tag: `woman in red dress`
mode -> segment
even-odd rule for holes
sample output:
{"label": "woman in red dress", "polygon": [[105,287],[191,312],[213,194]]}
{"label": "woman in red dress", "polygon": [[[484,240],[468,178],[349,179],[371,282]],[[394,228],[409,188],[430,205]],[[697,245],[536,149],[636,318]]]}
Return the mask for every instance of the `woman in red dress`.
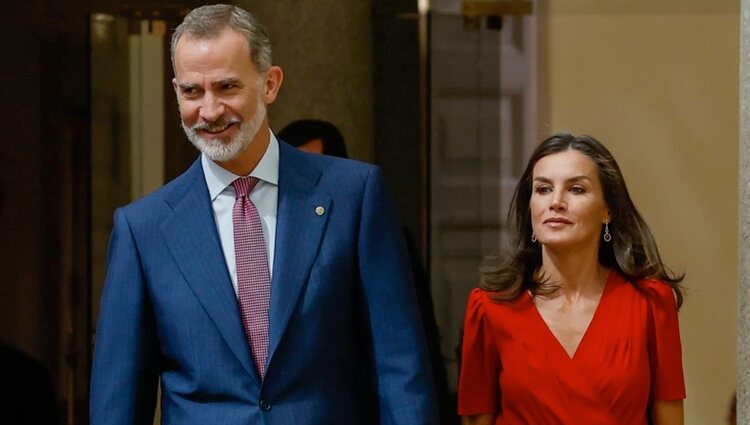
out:
{"label": "woman in red dress", "polygon": [[678,285],[683,276],[675,276],[662,263],[652,233],[634,206],[617,163],[607,149],[592,137],[559,133],[545,140],[534,152],[515,191],[508,222],[515,231],[515,250],[506,264],[485,269],[480,286],[470,294],[465,318],[459,390],[459,412],[467,425],[533,424],[588,425],[682,425],[685,393],[677,311],[683,299]]}

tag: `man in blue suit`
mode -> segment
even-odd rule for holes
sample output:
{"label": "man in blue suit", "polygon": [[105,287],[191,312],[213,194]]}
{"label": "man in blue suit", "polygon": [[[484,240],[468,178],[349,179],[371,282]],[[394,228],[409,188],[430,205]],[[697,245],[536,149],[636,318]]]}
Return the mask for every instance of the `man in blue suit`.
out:
{"label": "man in blue suit", "polygon": [[[162,424],[253,424],[284,425],[433,424],[437,422],[430,371],[401,231],[378,168],[358,162],[300,152],[277,139],[269,129],[265,107],[274,101],[284,77],[280,68],[272,65],[268,35],[247,12],[235,6],[215,5],[194,9],[176,30],[172,39],[173,80],[185,134],[203,154],[185,173],[156,192],[116,211],[96,339],[90,403],[91,424],[150,424],[153,419],[157,382],[161,378]],[[250,193],[244,194],[243,181],[252,181]]]}

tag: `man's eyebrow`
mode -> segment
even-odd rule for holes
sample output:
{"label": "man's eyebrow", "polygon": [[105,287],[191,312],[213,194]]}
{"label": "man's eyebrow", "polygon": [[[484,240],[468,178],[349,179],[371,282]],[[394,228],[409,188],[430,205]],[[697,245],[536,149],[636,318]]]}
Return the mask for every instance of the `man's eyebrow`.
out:
{"label": "man's eyebrow", "polygon": [[178,88],[179,87],[181,91],[186,91],[197,88],[198,86],[197,84],[191,83],[182,83],[178,84]]}
{"label": "man's eyebrow", "polygon": [[237,78],[226,78],[213,82],[212,85],[213,86],[236,85],[241,85],[239,79]]}

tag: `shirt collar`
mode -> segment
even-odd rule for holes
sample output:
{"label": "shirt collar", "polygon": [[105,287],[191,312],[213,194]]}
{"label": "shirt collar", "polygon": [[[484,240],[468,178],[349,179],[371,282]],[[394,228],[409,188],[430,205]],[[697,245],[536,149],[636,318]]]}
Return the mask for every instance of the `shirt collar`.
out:
{"label": "shirt collar", "polygon": [[[204,174],[211,200],[212,201],[230,185],[235,179],[246,176],[238,176],[225,169],[210,159],[205,154],[201,154],[201,161]],[[270,131],[270,140],[267,148],[264,154],[250,175],[260,180],[274,185],[278,185],[279,162],[279,145],[275,135]]]}

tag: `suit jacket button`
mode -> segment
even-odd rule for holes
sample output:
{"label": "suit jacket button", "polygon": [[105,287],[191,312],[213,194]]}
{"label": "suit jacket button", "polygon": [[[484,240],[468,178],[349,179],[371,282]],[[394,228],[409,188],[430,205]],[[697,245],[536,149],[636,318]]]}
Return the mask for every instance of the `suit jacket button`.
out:
{"label": "suit jacket button", "polygon": [[259,403],[260,407],[262,410],[267,412],[270,411],[272,407],[270,403],[269,403],[265,400],[261,400]]}

